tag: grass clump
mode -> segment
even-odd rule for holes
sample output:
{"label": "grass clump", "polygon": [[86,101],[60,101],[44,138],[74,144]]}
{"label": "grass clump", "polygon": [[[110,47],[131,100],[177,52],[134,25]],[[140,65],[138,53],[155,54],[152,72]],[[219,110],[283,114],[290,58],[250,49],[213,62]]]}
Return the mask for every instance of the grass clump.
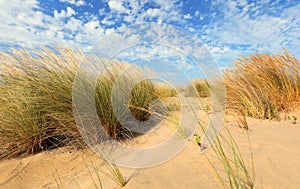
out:
{"label": "grass clump", "polygon": [[106,162],[104,162],[106,167],[109,171],[110,175],[108,175],[115,183],[122,187],[126,185],[128,181],[128,179],[127,181],[118,167],[113,161],[109,162],[107,160],[103,160]]}
{"label": "grass clump", "polygon": [[211,92],[208,81],[205,79],[196,79],[198,80],[193,80],[193,84],[200,97],[200,98],[204,98],[209,97],[211,96]]}
{"label": "grass clump", "polygon": [[156,82],[154,83],[155,85],[155,94],[160,98],[174,97],[178,97],[178,95],[176,89],[172,88],[171,86],[164,82]]}
{"label": "grass clump", "polygon": [[180,111],[181,109],[181,105],[177,103],[169,103],[169,105],[168,103],[166,107],[168,111],[169,112]]}
{"label": "grass clump", "polygon": [[[9,52],[0,54],[0,62],[1,66],[0,79],[0,145],[0,158],[14,157],[21,155],[32,154],[46,149],[69,145],[76,147],[84,147],[85,145],[76,125],[73,113],[72,98],[72,88],[79,64],[84,56],[84,52],[71,50],[64,47],[40,47],[42,48],[29,50],[23,49],[18,50],[14,49]],[[113,115],[113,111],[111,107],[111,95],[112,85],[116,78],[121,72],[120,67],[129,66],[116,60],[111,61],[116,66],[100,76],[96,87],[95,104],[100,121],[109,135],[115,138],[121,135],[124,130]],[[139,120],[143,120],[147,119],[149,102],[155,98],[154,89],[149,81],[140,81],[132,91],[129,106],[136,108],[131,108],[133,116]],[[134,79],[134,77],[128,76],[128,80]],[[98,57],[100,63],[102,58]]]}
{"label": "grass clump", "polygon": [[251,156],[251,169],[249,169],[248,165],[240,151],[239,147],[231,133],[228,127],[229,126],[225,126],[226,132],[225,134],[220,134],[217,138],[215,143],[211,146],[213,150],[225,172],[225,175],[221,173],[221,172],[213,162],[206,156],[206,157],[216,176],[217,177],[222,188],[228,188],[237,189],[242,188],[253,189],[255,184],[255,177],[254,162],[251,143],[248,133],[247,133],[250,146]]}
{"label": "grass clump", "polygon": [[57,48],[55,52],[47,48],[44,48],[30,52],[24,49],[1,54],[1,71],[0,76],[1,80],[0,93],[0,149],[1,153],[0,158],[17,156],[23,154],[31,154],[49,148],[72,144],[78,145],[83,143],[74,121],[72,107],[72,84],[80,57],[83,56],[81,52],[74,53],[70,49],[64,48]]}
{"label": "grass clump", "polygon": [[[121,80],[118,80],[119,87],[117,97],[113,100],[117,100],[119,106],[117,111],[121,112],[121,115],[125,115],[125,121],[126,119],[126,115],[125,113],[128,107],[134,119],[141,121],[147,121],[151,115],[149,110],[151,101],[155,100],[156,98],[154,86],[150,80],[143,80],[139,81],[140,78],[143,78],[143,72],[142,68],[138,67],[134,67],[130,72],[122,76],[122,70],[130,66],[128,63],[120,62],[114,62],[114,66],[106,70],[103,75],[99,78],[98,83],[96,87],[96,107],[99,118],[102,124],[107,132],[113,139],[120,138],[132,137],[132,133],[125,128],[118,120],[114,113],[113,106],[111,102],[112,98],[112,93],[113,87],[117,79],[121,76]],[[128,91],[126,91],[130,85],[135,85],[130,92],[129,104],[125,104],[122,100],[119,103],[119,97],[122,98]]]}
{"label": "grass clump", "polygon": [[289,112],[299,105],[300,95],[300,62],[286,50],[284,50],[283,54],[278,55],[268,54],[256,54],[247,58],[248,57],[242,57],[236,61],[233,67],[224,70],[224,78],[227,94],[227,108],[240,113],[241,115],[248,116],[260,119],[278,119],[279,113],[281,111]]}
{"label": "grass clump", "polygon": [[185,96],[188,97],[194,97],[199,96],[200,98],[204,98],[211,97],[211,89],[210,87],[207,79],[197,78],[199,79],[194,79],[191,81],[191,85],[186,88],[187,89],[181,88],[179,88],[179,91],[184,92]]}

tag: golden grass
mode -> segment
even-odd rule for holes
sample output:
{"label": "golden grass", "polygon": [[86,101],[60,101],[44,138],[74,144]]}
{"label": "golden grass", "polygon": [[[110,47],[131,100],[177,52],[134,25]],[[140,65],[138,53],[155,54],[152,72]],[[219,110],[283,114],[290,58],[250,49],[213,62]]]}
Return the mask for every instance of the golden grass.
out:
{"label": "golden grass", "polygon": [[248,116],[261,119],[279,119],[279,112],[283,111],[288,112],[292,110],[299,105],[300,95],[300,66],[299,61],[286,50],[285,49],[282,55],[267,54],[256,54],[247,58],[248,57],[242,57],[236,61],[233,67],[224,69],[224,79],[226,87],[227,99],[227,108],[239,113],[244,116]]}
{"label": "golden grass", "polygon": [[80,135],[74,122],[72,107],[72,85],[78,63],[82,55],[82,52],[75,53],[66,48],[55,49],[61,54],[56,54],[48,48],[43,48],[35,53],[35,59],[30,52],[24,49],[20,50],[14,50],[10,53],[1,53],[1,71],[0,102],[1,106],[0,113],[0,151],[2,151],[0,158],[15,156],[22,154],[30,154],[44,149],[51,145],[59,146],[74,143],[82,143]]}
{"label": "golden grass", "polygon": [[199,79],[192,79],[191,81],[191,85],[186,89],[181,88],[179,89],[181,92],[185,92],[185,96],[190,97],[196,97],[197,95],[201,98],[211,97],[211,89],[209,85],[209,83],[207,79],[197,78]]}
{"label": "golden grass", "polygon": [[155,93],[158,97],[159,98],[174,97],[178,97],[178,95],[176,89],[172,88],[171,86],[164,82],[156,82],[154,83],[155,87]]}
{"label": "golden grass", "polygon": [[199,98],[203,98],[210,97],[211,96],[211,92],[208,81],[205,79],[195,79],[197,80],[193,80],[192,82],[195,88],[198,93],[198,95],[201,97]]}

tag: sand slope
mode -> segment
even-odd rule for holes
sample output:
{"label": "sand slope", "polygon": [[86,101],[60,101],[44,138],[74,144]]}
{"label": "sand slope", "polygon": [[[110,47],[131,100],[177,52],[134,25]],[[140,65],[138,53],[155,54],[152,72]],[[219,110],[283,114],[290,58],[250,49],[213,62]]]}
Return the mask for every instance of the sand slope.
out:
{"label": "sand slope", "polygon": [[[104,188],[121,188],[108,176],[108,172],[102,160],[100,159],[89,150],[83,152],[75,151],[71,151],[66,148],[62,148],[28,157],[0,161],[0,188],[58,188],[61,182],[64,188],[95,188],[92,177],[96,181],[95,169],[99,170],[102,183]],[[265,121],[248,118],[250,129],[249,131],[254,155],[256,180],[255,181],[255,188],[300,188],[300,123],[294,124],[289,120],[282,120],[281,122],[264,120]],[[219,188],[216,179],[210,171],[210,168],[205,160],[204,156],[198,153],[198,146],[191,140],[189,144],[179,155],[169,161],[159,166],[145,169],[136,170],[120,168],[124,175],[129,181],[124,188]],[[247,138],[246,132],[238,128],[234,121],[229,121],[231,131],[247,161],[250,160],[249,144]],[[206,154],[213,159],[213,153],[210,149]],[[152,134],[160,138],[166,136],[162,133],[160,135]],[[145,146],[147,140],[141,140]],[[299,112],[294,115],[300,115]],[[167,133],[165,129],[161,130]],[[98,167],[93,166],[91,162]]]}

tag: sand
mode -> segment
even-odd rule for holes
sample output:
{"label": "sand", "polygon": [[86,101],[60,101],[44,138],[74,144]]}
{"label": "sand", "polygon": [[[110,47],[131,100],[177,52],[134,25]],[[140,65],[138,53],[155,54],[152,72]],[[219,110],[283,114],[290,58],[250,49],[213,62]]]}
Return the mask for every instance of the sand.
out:
{"label": "sand", "polygon": [[[108,171],[102,160],[90,150],[78,151],[70,150],[66,147],[62,148],[40,153],[29,157],[4,160],[0,161],[0,188],[57,188],[63,185],[63,188],[95,188],[93,180],[97,182],[96,170],[99,174],[102,182],[103,188],[120,188],[120,186],[111,179]],[[253,151],[255,167],[255,188],[300,188],[300,123],[293,124],[291,120],[272,121],[247,118],[250,128],[249,133]],[[210,171],[210,167],[207,163],[203,154],[199,154],[199,148],[192,139],[185,149],[174,158],[161,165],[149,168],[141,169],[136,169],[120,168],[128,182],[124,188],[203,188],[219,188],[216,178]],[[250,154],[249,145],[246,132],[239,128],[232,117],[228,116],[226,118],[231,131],[241,150],[249,167],[250,167]],[[156,132],[138,139],[135,144],[147,145],[147,141],[156,141],[161,142],[161,139],[169,136],[170,129],[161,128]],[[206,155],[212,158],[212,162],[217,162],[213,157],[213,150],[207,150]],[[290,115],[296,115],[300,118],[300,112],[296,112]]]}

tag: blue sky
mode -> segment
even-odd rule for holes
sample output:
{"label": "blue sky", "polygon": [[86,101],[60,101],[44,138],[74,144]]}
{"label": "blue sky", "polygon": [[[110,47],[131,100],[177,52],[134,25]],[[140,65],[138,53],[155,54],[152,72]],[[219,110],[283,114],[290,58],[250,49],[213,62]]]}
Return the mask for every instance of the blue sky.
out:
{"label": "blue sky", "polygon": [[79,47],[86,51],[98,40],[118,29],[126,27],[130,25],[148,22],[155,22],[175,25],[190,32],[202,40],[213,56],[220,65],[229,65],[231,61],[242,55],[249,55],[255,52],[264,53],[279,53],[284,47],[300,59],[300,0],[263,0],[259,1],[235,0],[218,0],[212,1],[206,0],[192,1],[166,0],[142,0],[138,1],[120,0],[106,0],[102,1],[96,0],[50,0],[46,1],[30,0],[0,0],[0,49],[5,50],[9,47],[19,46],[30,47],[40,45],[62,44],[71,47]]}

